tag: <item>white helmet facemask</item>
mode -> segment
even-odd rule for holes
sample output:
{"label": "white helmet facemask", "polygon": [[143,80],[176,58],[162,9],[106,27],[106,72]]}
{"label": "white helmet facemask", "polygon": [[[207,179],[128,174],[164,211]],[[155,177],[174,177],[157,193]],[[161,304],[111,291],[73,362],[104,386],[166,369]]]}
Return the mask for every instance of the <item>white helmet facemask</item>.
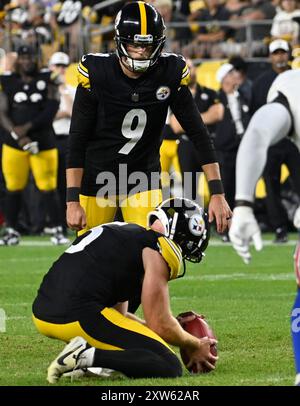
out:
{"label": "white helmet facemask", "polygon": [[148,71],[149,67],[153,65],[154,61],[154,57],[156,53],[158,50],[159,46],[156,47],[148,59],[139,60],[133,58],[129,55],[127,50],[123,43],[119,44],[123,55],[124,56],[120,55],[119,56],[124,64],[130,71],[134,72],[138,72],[142,73]]}

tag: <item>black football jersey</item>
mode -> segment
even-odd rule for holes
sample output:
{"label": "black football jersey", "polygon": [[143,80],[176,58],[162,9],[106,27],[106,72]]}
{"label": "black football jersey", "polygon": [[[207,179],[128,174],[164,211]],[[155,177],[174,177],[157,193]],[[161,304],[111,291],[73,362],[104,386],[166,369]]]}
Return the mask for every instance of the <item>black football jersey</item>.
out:
{"label": "black football jersey", "polygon": [[[50,72],[48,70],[38,72],[34,78],[30,82],[26,82],[17,74],[13,73],[0,76],[0,88],[5,94],[8,99],[9,108],[8,115],[14,125],[21,125],[33,120],[44,110],[48,95],[48,87],[50,80]],[[32,130],[28,132],[28,136],[34,141],[38,141],[40,150],[54,148],[54,137],[52,125],[52,121],[42,123],[43,127],[36,130]],[[5,143],[15,148],[19,148],[15,140],[8,134],[6,134]]]}
{"label": "black football jersey", "polygon": [[44,278],[38,292],[37,297],[33,305],[33,313],[39,319],[50,322],[65,323],[76,320],[87,311],[92,309],[97,310],[115,305],[119,302],[124,302],[140,295],[144,274],[142,251],[146,246],[160,252],[167,263],[170,271],[170,279],[174,279],[179,275],[182,259],[180,247],[171,240],[151,230],[147,230],[137,225],[116,222],[94,228],[78,238],[74,242],[54,264]]}
{"label": "black football jersey", "polygon": [[[166,120],[168,107],[176,95],[180,86],[187,84],[189,77],[189,71],[183,58],[174,54],[162,54],[156,66],[145,73],[139,79],[132,79],[126,76],[123,72],[116,54],[90,54],[83,56],[78,66],[79,86],[89,89],[91,94],[95,101],[97,112],[97,117],[94,127],[88,137],[85,159],[87,163],[85,167],[82,194],[95,194],[96,176],[103,171],[110,171],[118,176],[119,164],[127,164],[128,174],[138,170],[147,174],[160,171],[159,152],[161,141],[161,132]],[[78,128],[83,123],[78,123],[79,115],[76,110],[76,98],[73,113],[70,134],[70,144],[78,132]],[[75,167],[70,163],[68,167]]]}

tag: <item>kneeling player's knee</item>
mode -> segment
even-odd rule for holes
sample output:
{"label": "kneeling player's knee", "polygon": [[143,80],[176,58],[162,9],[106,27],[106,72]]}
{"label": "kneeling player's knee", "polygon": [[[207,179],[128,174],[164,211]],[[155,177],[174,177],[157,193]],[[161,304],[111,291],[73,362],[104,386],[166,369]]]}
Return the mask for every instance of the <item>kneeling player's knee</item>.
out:
{"label": "kneeling player's knee", "polygon": [[179,377],[181,377],[183,373],[182,368],[182,366],[180,360],[173,354],[171,354],[166,361],[166,367],[165,371],[167,375],[166,377],[174,378]]}

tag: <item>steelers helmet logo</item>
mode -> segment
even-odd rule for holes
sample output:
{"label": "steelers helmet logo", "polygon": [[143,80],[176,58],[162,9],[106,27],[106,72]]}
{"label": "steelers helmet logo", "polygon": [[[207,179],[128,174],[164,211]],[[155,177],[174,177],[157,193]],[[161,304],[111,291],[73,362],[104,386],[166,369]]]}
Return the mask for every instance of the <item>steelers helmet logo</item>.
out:
{"label": "steelers helmet logo", "polygon": [[201,236],[203,233],[205,229],[205,224],[204,220],[202,216],[198,214],[193,214],[195,215],[192,215],[189,221],[189,228],[192,234],[196,236]]}
{"label": "steelers helmet logo", "polygon": [[158,88],[156,92],[156,96],[158,100],[165,100],[169,97],[171,92],[169,87],[165,86],[162,86]]}

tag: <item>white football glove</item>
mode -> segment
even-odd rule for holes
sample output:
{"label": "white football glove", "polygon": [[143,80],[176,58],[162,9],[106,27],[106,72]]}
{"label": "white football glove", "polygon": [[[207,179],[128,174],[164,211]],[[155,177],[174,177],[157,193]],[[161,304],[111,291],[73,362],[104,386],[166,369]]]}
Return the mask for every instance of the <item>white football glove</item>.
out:
{"label": "white football glove", "polygon": [[26,144],[22,147],[24,151],[28,152],[33,155],[35,155],[39,153],[39,146],[37,141],[33,141],[31,142]]}
{"label": "white football glove", "polygon": [[251,255],[249,249],[250,242],[253,241],[256,251],[261,250],[263,246],[260,229],[254,215],[252,208],[245,206],[240,206],[233,209],[233,214],[232,221],[229,232],[229,237],[235,250],[242,258],[245,263],[248,265],[251,259]]}
{"label": "white football glove", "polygon": [[296,229],[300,230],[300,205],[296,210],[294,216],[293,223]]}

